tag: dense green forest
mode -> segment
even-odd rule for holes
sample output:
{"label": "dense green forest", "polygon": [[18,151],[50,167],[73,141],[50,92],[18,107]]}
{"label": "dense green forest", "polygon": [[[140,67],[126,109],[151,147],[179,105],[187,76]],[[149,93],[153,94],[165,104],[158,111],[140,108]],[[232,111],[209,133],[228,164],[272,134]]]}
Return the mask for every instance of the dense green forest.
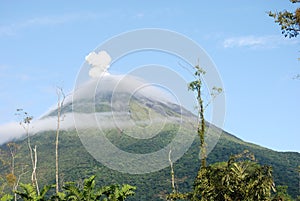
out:
{"label": "dense green forest", "polygon": [[[96,175],[97,186],[116,184],[129,184],[137,187],[134,196],[127,199],[129,200],[165,200],[166,196],[172,192],[171,183],[170,168],[166,168],[158,172],[141,175],[133,175],[121,173],[110,169],[104,166],[93,158],[85,149],[75,131],[63,131],[61,135],[59,155],[60,153],[60,173],[61,183],[71,181],[82,183],[85,178]],[[297,169],[300,159],[300,153],[286,152],[278,152],[245,142],[228,133],[223,132],[218,143],[213,150],[208,156],[208,164],[212,164],[220,161],[227,161],[232,154],[238,154],[247,149],[254,154],[257,161],[261,164],[267,164],[272,166],[274,179],[276,186],[288,186],[288,193],[295,198],[299,193],[299,179]],[[38,155],[38,164],[37,173],[40,186],[55,183],[55,159],[54,148],[55,136],[54,132],[47,131],[36,135],[32,137],[32,144],[37,145]],[[176,186],[181,192],[187,192],[191,190],[195,178],[199,169],[199,140],[196,138],[194,143],[181,159],[175,162],[174,166]],[[21,168],[27,165],[26,169],[27,173],[22,176],[21,181],[24,183],[30,183],[30,166],[26,139],[16,142],[20,148],[17,152],[15,161],[16,175],[18,175],[22,172]],[[128,142],[128,149],[136,149],[142,151],[149,148],[143,144],[139,144],[134,146]],[[6,175],[10,171],[8,167],[1,165],[1,175]],[[155,143],[158,147],[163,146],[161,139],[157,138]],[[111,132],[111,140],[113,140],[115,135],[119,134],[117,130]],[[4,145],[0,148],[4,151],[9,151],[7,146]],[[162,137],[170,138],[172,135],[167,132]]]}

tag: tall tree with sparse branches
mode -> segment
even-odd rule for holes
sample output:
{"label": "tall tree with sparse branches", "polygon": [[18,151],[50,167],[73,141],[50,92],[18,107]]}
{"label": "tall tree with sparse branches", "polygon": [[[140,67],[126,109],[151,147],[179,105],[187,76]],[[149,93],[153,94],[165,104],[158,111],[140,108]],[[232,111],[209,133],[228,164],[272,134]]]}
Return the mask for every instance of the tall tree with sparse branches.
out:
{"label": "tall tree with sparse branches", "polygon": [[[20,149],[20,146],[13,142],[10,142],[6,144],[9,149],[10,154],[11,158],[11,168],[10,175],[9,173],[6,177],[8,181],[11,185],[12,187],[12,191],[16,191],[18,187],[18,185],[20,178],[21,174],[20,173],[18,180],[15,173],[15,161],[17,150]],[[14,200],[16,201],[17,199],[16,193],[14,193]]]}
{"label": "tall tree with sparse branches", "polygon": [[64,92],[62,88],[57,87],[57,122],[56,135],[55,148],[55,152],[56,170],[56,193],[60,192],[59,191],[59,156],[58,152],[59,144],[59,135],[60,131],[61,117],[62,108],[64,103],[65,97],[65,96]]}
{"label": "tall tree with sparse branches", "polygon": [[194,75],[196,76],[196,80],[195,80],[190,83],[189,84],[188,89],[196,92],[197,93],[198,107],[198,113],[197,132],[199,136],[200,140],[200,153],[201,163],[201,167],[206,167],[206,153],[205,134],[205,127],[204,108],[204,104],[201,93],[202,85],[202,80],[201,76],[205,74],[205,71],[198,65],[196,65],[195,68],[196,70]]}
{"label": "tall tree with sparse branches", "polygon": [[37,177],[37,160],[38,162],[37,153],[37,148],[35,145],[32,149],[31,142],[30,134],[29,130],[31,125],[31,121],[33,120],[33,116],[31,116],[26,112],[22,110],[24,109],[17,109],[17,111],[16,115],[20,117],[21,119],[19,123],[22,126],[26,133],[27,137],[27,143],[29,151],[29,153],[32,165],[32,173],[31,178],[32,184],[36,189],[37,194],[39,195],[39,189]]}
{"label": "tall tree with sparse branches", "polygon": [[[200,141],[200,151],[201,165],[198,174],[207,167],[206,162],[207,154],[206,149],[205,134],[206,128],[205,117],[204,115],[206,107],[221,93],[222,93],[222,88],[214,87],[212,89],[211,98],[205,106],[203,99],[202,98],[202,77],[206,72],[199,66],[201,65],[197,65],[193,68],[195,68],[195,80],[189,83],[188,86],[188,90],[192,90],[192,91],[196,92],[197,102],[198,100],[198,106],[197,131]],[[174,181],[175,181],[172,161],[170,159],[170,155],[171,151],[170,150],[169,156],[169,160],[171,167],[172,192],[171,194],[167,196],[167,199],[173,201],[171,200],[182,199],[186,199],[192,194],[190,193],[179,193],[175,188]]]}

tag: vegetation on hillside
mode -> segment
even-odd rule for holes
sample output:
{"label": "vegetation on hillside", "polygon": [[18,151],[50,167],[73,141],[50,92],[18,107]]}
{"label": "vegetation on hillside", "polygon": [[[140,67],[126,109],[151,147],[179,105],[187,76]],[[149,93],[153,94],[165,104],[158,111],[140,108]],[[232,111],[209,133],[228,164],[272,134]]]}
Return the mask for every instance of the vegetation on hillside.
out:
{"label": "vegetation on hillside", "polygon": [[[22,110],[17,110],[25,115],[20,123],[26,131],[26,139],[8,143],[0,148],[0,201],[20,200],[31,201],[56,200],[96,200],[111,201],[132,200],[190,200],[194,201],[219,200],[273,200],[291,200],[299,194],[299,181],[298,174],[300,157],[300,153],[279,153],[253,144],[247,143],[231,135],[224,132],[214,150],[207,157],[206,148],[206,135],[213,135],[214,131],[207,133],[207,126],[214,126],[206,123],[204,115],[204,105],[201,93],[202,82],[201,77],[204,72],[200,67],[196,65],[196,80],[190,83],[189,89],[195,91],[198,102],[197,128],[198,136],[190,148],[181,159],[173,163],[169,157],[171,168],[171,176],[168,168],[152,173],[141,175],[132,175],[116,172],[104,166],[95,160],[85,149],[75,131],[60,131],[60,125],[63,108],[63,102],[59,97],[57,112],[57,127],[56,132],[50,131],[31,136],[29,130],[32,117]],[[169,121],[160,131],[157,136],[149,140],[137,140],[121,134],[118,128],[105,130],[106,137],[114,144],[123,150],[134,153],[147,153],[156,151],[164,147],[173,140],[178,131],[178,125]],[[142,112],[132,116],[137,120],[145,120],[152,110],[138,102],[134,102],[130,109]],[[89,136],[97,135],[97,129],[89,129]],[[192,128],[182,130],[186,136],[193,132]],[[169,115],[174,115],[178,112],[172,112],[170,107],[165,107],[169,110]],[[221,89],[213,88],[220,94]]]}

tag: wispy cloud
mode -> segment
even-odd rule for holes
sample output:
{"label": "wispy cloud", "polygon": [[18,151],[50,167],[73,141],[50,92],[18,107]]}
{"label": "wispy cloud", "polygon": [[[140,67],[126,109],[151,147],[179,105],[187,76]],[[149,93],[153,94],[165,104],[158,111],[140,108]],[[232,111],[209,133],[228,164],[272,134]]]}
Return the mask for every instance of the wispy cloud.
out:
{"label": "wispy cloud", "polygon": [[276,48],[283,45],[292,45],[299,44],[299,41],[295,39],[289,39],[285,38],[282,36],[273,35],[261,36],[253,36],[251,35],[249,36],[233,37],[225,39],[223,42],[223,47],[226,48],[237,48],[244,47],[257,49],[258,48]]}
{"label": "wispy cloud", "polygon": [[[23,137],[25,135],[25,131],[22,127],[18,122],[11,122],[4,124],[0,125],[0,145],[6,142]],[[30,131],[31,135],[40,132],[50,130],[55,130],[56,126],[56,124],[55,117],[51,117],[49,118],[43,119],[39,119],[32,122],[31,121]],[[61,128],[62,130],[66,130],[70,128],[71,128],[75,129],[74,124],[73,114],[68,114],[64,119],[64,120],[61,124]]]}
{"label": "wispy cloud", "polygon": [[79,20],[85,20],[92,19],[98,17],[98,14],[92,13],[78,13],[74,14],[65,14],[54,16],[45,16],[37,17],[18,22],[0,26],[0,36],[7,36],[16,35],[18,31],[28,28],[32,27],[41,26],[50,26],[59,25]]}

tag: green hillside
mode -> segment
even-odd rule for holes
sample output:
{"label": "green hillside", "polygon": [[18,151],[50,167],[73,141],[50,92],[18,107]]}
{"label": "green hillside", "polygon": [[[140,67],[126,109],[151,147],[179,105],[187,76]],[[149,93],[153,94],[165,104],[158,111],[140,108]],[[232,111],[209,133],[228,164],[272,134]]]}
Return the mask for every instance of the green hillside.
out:
{"label": "green hillside", "polygon": [[[116,183],[126,183],[137,186],[136,195],[128,200],[159,200],[171,192],[170,173],[170,169],[166,168],[158,172],[140,175],[133,175],[121,173],[107,168],[93,158],[85,149],[75,131],[63,131],[60,136],[60,146],[59,150],[60,158],[60,172],[61,182],[70,181],[75,181],[82,182],[83,179],[95,174],[97,177],[97,183],[100,185]],[[288,192],[294,197],[299,194],[299,180],[297,170],[298,165],[300,165],[300,153],[282,152],[278,152],[245,142],[225,132],[223,132],[218,143],[208,157],[208,162],[213,163],[219,161],[226,161],[230,155],[239,153],[246,149],[255,154],[257,160],[262,164],[268,164],[273,166],[275,181],[276,185],[289,185]],[[32,137],[32,145],[37,145],[38,153],[38,178],[41,186],[47,183],[55,183],[55,164],[54,153],[55,131],[48,131],[36,135]],[[159,149],[167,144],[173,137],[173,132],[176,127],[169,125],[162,130],[157,137],[153,138],[150,143],[146,141],[137,142],[128,138],[122,138],[118,130],[112,129],[107,133],[107,137],[114,143],[121,148],[128,151],[143,153]],[[198,153],[199,141],[196,139],[190,148],[181,159],[174,164],[175,171],[176,183],[180,191],[184,192],[190,189],[199,167]],[[17,173],[20,172],[20,168],[26,164],[28,165],[27,170],[30,170],[30,163],[26,140],[16,142],[22,147],[17,152],[16,163]],[[22,182],[29,182],[30,173],[26,173],[21,179]],[[1,175],[10,170],[1,165],[0,171]],[[2,145],[1,149],[8,149]]]}
{"label": "green hillside", "polygon": [[[174,165],[176,185],[180,192],[188,192],[192,186],[200,164],[199,158],[199,140],[197,136],[193,142],[193,136],[196,136],[196,118],[192,113],[176,104],[166,102],[140,95],[133,96],[126,92],[113,93],[118,99],[112,99],[113,92],[97,93],[96,100],[79,99],[65,104],[62,109],[63,113],[77,112],[77,114],[98,115],[103,133],[97,129],[88,127],[81,130],[84,134],[84,138],[100,152],[105,151],[102,142],[97,141],[99,135],[104,135],[113,144],[120,149],[129,153],[144,154],[155,152],[169,145],[171,141],[175,143],[174,152],[190,138],[192,143],[188,150]],[[171,193],[171,179],[169,167],[156,172],[137,175],[127,174],[112,170],[103,165],[90,155],[83,145],[76,131],[72,129],[68,131],[61,131],[60,137],[59,148],[60,182],[75,181],[82,183],[83,179],[96,174],[97,185],[107,185],[115,183],[126,183],[137,187],[136,195],[128,200],[165,200],[167,194]],[[227,161],[230,155],[240,153],[247,149],[254,154],[259,163],[271,165],[274,171],[273,173],[276,185],[287,185],[289,194],[295,197],[299,194],[299,180],[297,168],[300,164],[300,153],[278,152],[253,144],[245,142],[238,138],[215,127],[207,122],[211,127],[210,133],[206,135],[206,142],[208,146],[219,137],[217,131],[222,134],[213,150],[208,156],[207,163],[213,163],[223,161]],[[47,131],[31,136],[32,146],[37,146],[38,158],[38,167],[37,172],[40,185],[55,183],[55,131]],[[16,141],[20,146],[15,159],[16,175],[26,172],[21,178],[21,182],[30,182],[30,161],[26,139]],[[0,176],[9,173],[9,167],[2,164],[0,168]],[[53,109],[44,119],[56,116],[57,111]],[[146,137],[146,139],[139,139],[125,134],[129,133]],[[145,166],[154,167],[156,161],[151,161]],[[114,152],[106,156],[109,160],[116,156]],[[83,119],[75,121],[80,124],[91,119]],[[7,146],[1,146],[3,150],[9,152]],[[122,162],[122,167],[127,164]],[[175,138],[179,135],[184,137]],[[114,116],[111,116],[113,110]]]}

